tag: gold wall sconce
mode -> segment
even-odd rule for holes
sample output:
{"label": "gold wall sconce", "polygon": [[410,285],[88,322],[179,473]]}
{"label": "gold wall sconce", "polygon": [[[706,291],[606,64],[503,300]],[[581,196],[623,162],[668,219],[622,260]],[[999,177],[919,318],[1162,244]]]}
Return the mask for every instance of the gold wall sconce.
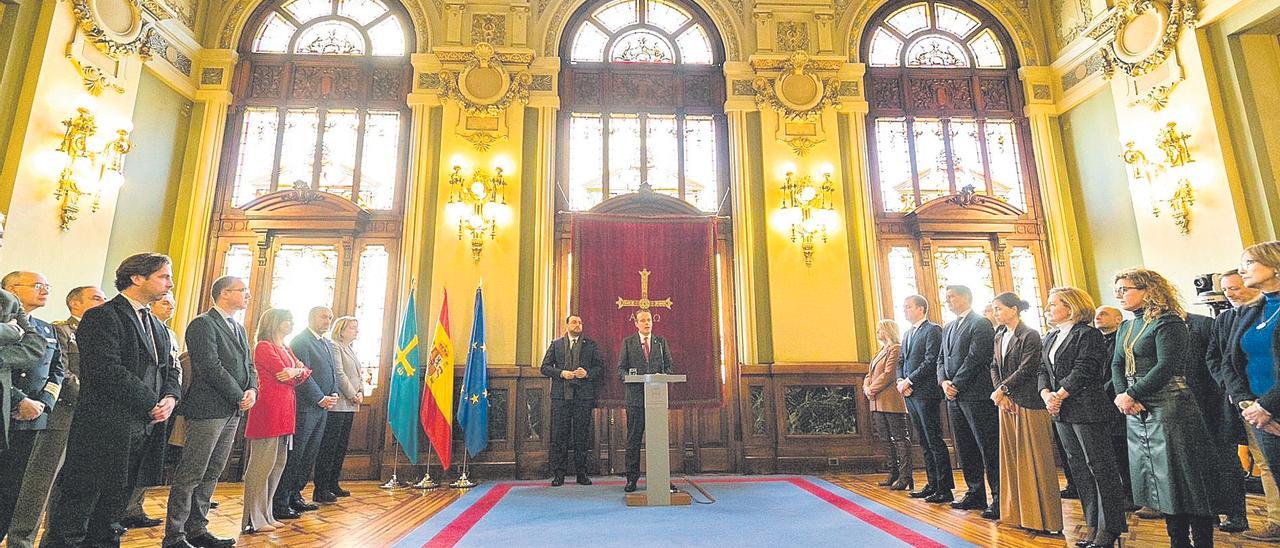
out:
{"label": "gold wall sconce", "polygon": [[792,172],[788,171],[781,189],[783,195],[780,219],[784,226],[789,225],[791,241],[800,244],[806,266],[812,265],[815,244],[818,239],[825,243],[830,229],[834,228],[837,219],[832,199],[834,186],[829,172],[823,174],[821,183],[816,183],[811,176],[798,177]]}
{"label": "gold wall sconce", "polygon": [[1164,157],[1154,162],[1131,141],[1126,144],[1121,156],[1124,162],[1132,167],[1134,177],[1147,183],[1150,194],[1152,215],[1158,217],[1167,210],[1182,234],[1190,234],[1192,208],[1196,202],[1195,191],[1191,184],[1194,160],[1187,145],[1190,135],[1179,131],[1175,122],[1170,122],[1157,134],[1155,145]]}
{"label": "gold wall sconce", "polygon": [[473,260],[478,261],[483,248],[485,235],[491,240],[496,239],[496,230],[500,220],[504,219],[511,213],[505,199],[505,191],[506,183],[501,166],[496,168],[491,176],[485,169],[474,169],[469,179],[463,175],[461,166],[455,165],[449,180],[450,196],[446,207],[452,217],[457,218],[459,241],[469,235]]}
{"label": "gold wall sconce", "polygon": [[92,142],[99,130],[94,115],[88,108],[78,107],[76,115],[61,122],[66,127],[61,144],[57,150],[68,157],[59,176],[54,198],[60,201],[61,229],[65,232],[80,214],[82,199],[92,199],[91,211],[96,212],[99,208],[104,190],[119,188],[123,183],[124,158],[132,151],[133,144],[128,137],[128,130],[117,129],[115,138],[99,146]]}

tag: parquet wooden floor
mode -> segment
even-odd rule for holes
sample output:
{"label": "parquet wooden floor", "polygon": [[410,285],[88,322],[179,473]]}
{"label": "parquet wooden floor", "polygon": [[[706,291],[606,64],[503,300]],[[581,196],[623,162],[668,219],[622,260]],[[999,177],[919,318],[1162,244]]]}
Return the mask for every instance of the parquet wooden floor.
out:
{"label": "parquet wooden floor", "polygon": [[[429,491],[402,489],[389,491],[380,489],[376,482],[343,482],[353,495],[318,511],[306,513],[302,519],[289,521],[286,528],[270,533],[238,536],[238,545],[244,547],[265,547],[269,546],[365,548],[389,545],[459,497],[461,492],[445,488]],[[1072,500],[1064,501],[1065,537],[1049,537],[983,520],[976,512],[956,511],[944,505],[932,505],[908,498],[904,492],[889,491],[876,485],[881,475],[822,474],[828,481],[982,546],[1013,547],[1059,547],[1075,542],[1084,531],[1079,502]],[[214,499],[221,503],[221,508],[211,511],[210,530],[221,537],[236,536],[241,513],[241,484],[223,484],[218,487]],[[1131,516],[1130,531],[1124,539],[1125,545],[1135,547],[1160,547],[1168,545],[1162,520],[1142,520]],[[157,547],[163,535],[162,527],[131,531],[123,540],[126,548]],[[1260,548],[1274,546],[1219,532],[1216,536],[1217,546],[1224,548]],[[148,493],[144,507],[150,516],[163,517],[167,489],[154,489]],[[1256,525],[1263,523],[1263,502],[1261,496],[1249,495],[1247,503],[1251,521]],[[963,479],[956,473],[957,494],[963,489]],[[923,485],[923,474],[916,479]]]}

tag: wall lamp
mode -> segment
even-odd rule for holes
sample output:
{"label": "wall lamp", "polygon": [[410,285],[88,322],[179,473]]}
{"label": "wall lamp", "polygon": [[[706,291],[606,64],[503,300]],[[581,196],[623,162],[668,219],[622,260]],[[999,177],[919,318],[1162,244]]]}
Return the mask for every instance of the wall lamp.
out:
{"label": "wall lamp", "polygon": [[69,229],[71,222],[77,219],[81,210],[81,199],[92,198],[91,211],[96,212],[99,208],[103,191],[109,188],[117,188],[123,184],[124,159],[132,150],[133,144],[128,137],[128,130],[118,129],[115,138],[101,146],[95,146],[91,141],[97,134],[98,129],[94,115],[88,108],[79,107],[76,115],[61,122],[66,128],[58,151],[68,157],[59,177],[54,199],[60,200],[61,223],[60,228],[65,231]]}
{"label": "wall lamp", "polygon": [[505,191],[506,183],[501,166],[496,168],[491,176],[485,169],[474,169],[469,178],[463,175],[461,166],[455,165],[449,180],[450,195],[446,208],[450,215],[458,219],[458,239],[462,240],[464,236],[469,236],[473,260],[478,261],[483,248],[485,234],[491,240],[495,239],[498,222],[510,213],[505,200]]}
{"label": "wall lamp", "polygon": [[811,176],[798,177],[792,172],[788,171],[781,189],[783,196],[780,214],[780,219],[784,225],[789,225],[791,241],[800,244],[806,266],[812,265],[815,243],[820,238],[825,244],[829,229],[834,229],[837,219],[832,199],[834,188],[830,173],[823,173],[821,184],[815,183]]}
{"label": "wall lamp", "polygon": [[1131,141],[1126,143],[1121,156],[1124,162],[1132,167],[1135,178],[1146,182],[1150,191],[1152,216],[1159,217],[1165,210],[1169,213],[1182,234],[1190,234],[1192,207],[1196,202],[1195,192],[1191,184],[1194,160],[1187,145],[1190,135],[1179,131],[1175,122],[1170,122],[1157,134],[1155,145],[1164,158],[1154,162]]}

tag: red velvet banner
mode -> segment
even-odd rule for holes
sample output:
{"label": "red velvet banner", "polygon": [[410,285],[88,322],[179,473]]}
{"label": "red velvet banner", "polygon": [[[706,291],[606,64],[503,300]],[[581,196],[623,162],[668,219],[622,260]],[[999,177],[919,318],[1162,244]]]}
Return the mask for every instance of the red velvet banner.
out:
{"label": "red velvet banner", "polygon": [[715,222],[713,218],[663,217],[639,217],[599,214],[575,214],[572,222],[573,264],[572,310],[584,319],[584,334],[598,343],[608,372],[597,383],[601,406],[622,406],[625,400],[623,385],[617,371],[619,351],[625,338],[637,332],[632,315],[640,308],[630,301],[651,300],[650,310],[654,315],[654,334],[666,338],[672,355],[673,373],[687,375],[687,382],[673,385],[670,395],[672,406],[719,406],[721,401],[720,359],[714,260]]}

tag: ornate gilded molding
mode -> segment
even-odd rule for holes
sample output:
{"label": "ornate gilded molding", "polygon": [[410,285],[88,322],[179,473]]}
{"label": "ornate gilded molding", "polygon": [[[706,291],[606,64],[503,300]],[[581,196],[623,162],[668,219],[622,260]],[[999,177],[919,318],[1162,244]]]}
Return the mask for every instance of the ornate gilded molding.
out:
{"label": "ornate gilded molding", "polygon": [[795,51],[782,65],[782,73],[772,80],[764,76],[758,76],[752,81],[757,105],[767,105],[788,120],[808,121],[817,118],[826,107],[839,107],[839,80],[835,78],[821,79],[805,51]]}
{"label": "ornate gilded molding", "polygon": [[481,152],[485,152],[489,150],[494,143],[505,138],[505,136],[501,136],[488,132],[478,132],[462,133],[461,136],[470,143],[471,143],[474,149]]}
{"label": "ornate gilded molding", "polygon": [[514,102],[527,103],[529,98],[529,87],[532,81],[532,75],[524,71],[512,75],[503,66],[492,46],[487,43],[479,43],[469,54],[464,68],[458,72],[444,70],[439,73],[442,84],[442,95],[449,99],[456,101],[469,113],[479,115],[496,116],[504,112]]}
{"label": "ornate gilded molding", "polygon": [[[90,43],[112,58],[136,54],[147,60],[151,57],[150,38],[154,30],[149,22],[142,19],[142,8],[138,0],[72,0],[73,12],[79,26]],[[128,10],[130,16],[129,29],[111,29],[96,11],[104,1],[115,2],[114,9]]]}
{"label": "ornate gilded molding", "polygon": [[1183,80],[1179,79],[1168,84],[1154,86],[1132,102],[1131,105],[1143,105],[1156,112],[1160,111],[1167,107],[1169,103],[1169,97],[1178,84]]}
{"label": "ornate gilded molding", "polygon": [[808,154],[813,147],[825,141],[825,139],[808,137],[795,137],[783,140],[792,150],[797,156],[804,157]]}
{"label": "ornate gilded molding", "polygon": [[82,62],[74,57],[69,57],[69,59],[76,69],[81,78],[86,90],[95,96],[101,95],[104,90],[110,90],[120,93],[124,93],[125,89],[121,86],[117,84],[114,80],[98,67]]}
{"label": "ornate gilded molding", "polygon": [[[1173,52],[1184,28],[1191,28],[1195,25],[1196,11],[1194,0],[1169,0],[1168,4],[1155,0],[1120,0],[1107,17],[1107,21],[1090,33],[1090,37],[1107,35],[1100,29],[1113,28],[1115,33],[1104,47],[1104,75],[1110,79],[1117,69],[1131,77],[1143,76],[1163,64]],[[1155,17],[1163,21],[1163,29],[1158,43],[1151,43],[1148,47],[1134,51],[1127,47],[1126,31],[1130,30],[1129,25],[1140,17],[1146,18]]]}

